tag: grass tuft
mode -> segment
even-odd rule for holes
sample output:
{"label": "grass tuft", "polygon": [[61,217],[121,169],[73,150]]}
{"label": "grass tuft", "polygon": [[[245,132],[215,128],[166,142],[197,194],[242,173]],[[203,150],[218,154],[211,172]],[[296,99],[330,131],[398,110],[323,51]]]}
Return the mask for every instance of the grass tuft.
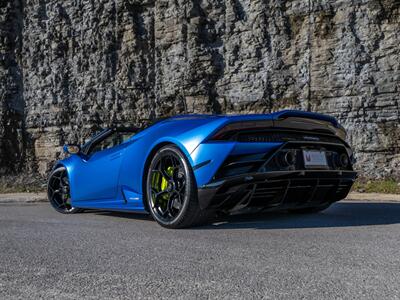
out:
{"label": "grass tuft", "polygon": [[352,190],[356,192],[369,193],[374,193],[395,194],[400,194],[400,182],[396,181],[397,180],[392,179],[372,180],[360,179],[355,182],[355,183]]}
{"label": "grass tuft", "polygon": [[24,192],[31,193],[36,193],[45,192],[46,190],[46,188],[45,187],[37,186],[31,185],[33,186],[28,186],[22,185],[24,186],[18,185],[19,186],[13,185],[12,186],[6,185],[0,185],[0,194],[17,193],[26,193]]}
{"label": "grass tuft", "polygon": [[30,192],[34,193],[41,192],[46,192],[46,179],[40,175],[36,174],[28,174],[23,176],[21,175],[6,175],[0,176],[0,194],[13,193],[17,193]]}
{"label": "grass tuft", "polygon": [[[35,193],[40,192],[46,192],[46,180],[43,178],[35,174],[30,175],[32,176],[23,177],[9,176],[4,176],[0,177],[0,193],[14,193],[31,192]],[[400,182],[393,179],[371,180],[363,178],[359,178],[353,186],[352,191],[356,192],[367,193],[400,194]]]}

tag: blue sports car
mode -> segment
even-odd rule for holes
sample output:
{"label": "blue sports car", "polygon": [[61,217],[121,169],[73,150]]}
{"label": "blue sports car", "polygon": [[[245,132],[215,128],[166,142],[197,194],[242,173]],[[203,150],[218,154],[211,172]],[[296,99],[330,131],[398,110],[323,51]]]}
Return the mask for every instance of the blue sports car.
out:
{"label": "blue sports car", "polygon": [[58,212],[69,214],[78,212],[84,209],[98,209],[149,213],[160,225],[170,228],[181,228],[193,226],[209,220],[210,214],[217,212],[233,213],[266,210],[285,210],[293,212],[308,213],[321,211],[334,202],[346,197],[357,175],[352,166],[354,162],[353,152],[345,140],[346,132],[333,117],[307,112],[287,110],[269,114],[255,115],[186,115],[171,117],[157,122],[146,128],[109,128],[100,132],[84,145],[66,145],[63,150],[71,156],[56,163],[48,179],[48,197],[51,204]]}

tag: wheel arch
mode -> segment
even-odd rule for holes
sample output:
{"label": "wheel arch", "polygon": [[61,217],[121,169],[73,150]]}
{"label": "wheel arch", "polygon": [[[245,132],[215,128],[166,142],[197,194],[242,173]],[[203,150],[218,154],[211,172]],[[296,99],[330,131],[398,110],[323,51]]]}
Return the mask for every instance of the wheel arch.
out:
{"label": "wheel arch", "polygon": [[55,164],[52,169],[53,170],[54,170],[60,167],[65,167],[66,169],[66,167],[63,163],[59,162],[55,163]]}
{"label": "wheel arch", "polygon": [[57,169],[61,167],[62,167],[68,170],[67,166],[62,163],[58,161],[59,162],[56,162],[50,171],[48,177],[50,177],[53,172]]}
{"label": "wheel arch", "polygon": [[147,171],[152,159],[158,150],[168,145],[174,146],[181,150],[188,160],[190,161],[190,156],[188,156],[186,149],[182,149],[182,146],[175,142],[169,140],[165,140],[160,142],[153,146],[146,158],[143,168],[142,173],[142,188],[143,202],[144,208],[149,212],[149,208],[147,203],[146,194],[146,193]]}
{"label": "wheel arch", "polygon": [[73,185],[71,178],[73,171],[73,164],[71,164],[69,160],[65,160],[67,161],[57,161],[49,173],[47,180],[47,184],[50,177],[54,171],[55,170],[61,167],[65,168],[67,172],[67,175],[70,181],[70,185],[72,192],[74,188]]}

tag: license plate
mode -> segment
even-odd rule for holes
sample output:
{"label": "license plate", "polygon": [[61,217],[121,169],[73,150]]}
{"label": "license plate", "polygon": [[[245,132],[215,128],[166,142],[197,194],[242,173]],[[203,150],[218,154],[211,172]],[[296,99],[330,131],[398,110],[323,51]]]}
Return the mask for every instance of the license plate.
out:
{"label": "license plate", "polygon": [[324,168],[328,167],[325,151],[305,150],[303,150],[304,163],[306,168],[309,167],[317,167]]}

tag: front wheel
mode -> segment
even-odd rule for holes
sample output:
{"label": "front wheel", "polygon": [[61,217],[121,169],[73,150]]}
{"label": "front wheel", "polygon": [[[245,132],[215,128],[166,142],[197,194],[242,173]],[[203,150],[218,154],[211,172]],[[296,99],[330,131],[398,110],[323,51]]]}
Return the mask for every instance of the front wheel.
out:
{"label": "front wheel", "polygon": [[191,168],[184,154],[175,146],[168,145],[157,151],[151,161],[147,172],[146,181],[146,197],[149,210],[153,218],[162,226],[168,228],[183,228],[197,225],[207,220],[208,212],[201,210],[198,203],[195,179]]}
{"label": "front wheel", "polygon": [[72,207],[71,203],[70,188],[69,180],[67,171],[65,167],[57,168],[50,174],[47,187],[48,195],[48,199],[53,208],[57,211],[64,214],[70,214],[75,213],[80,211],[78,208]]}

